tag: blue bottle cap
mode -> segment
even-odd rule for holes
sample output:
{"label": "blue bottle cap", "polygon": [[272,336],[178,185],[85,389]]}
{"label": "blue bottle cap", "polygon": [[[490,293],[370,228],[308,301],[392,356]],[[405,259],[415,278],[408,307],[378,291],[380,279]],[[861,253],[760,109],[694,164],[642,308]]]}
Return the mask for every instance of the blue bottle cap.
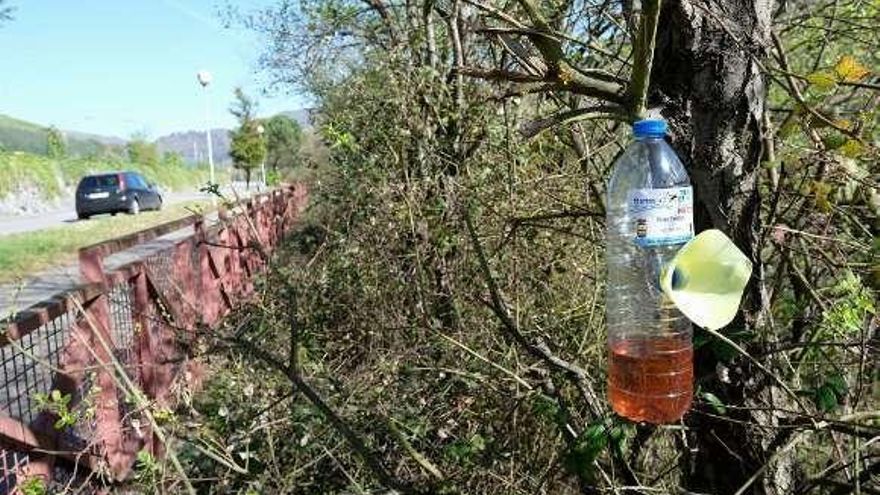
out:
{"label": "blue bottle cap", "polygon": [[665,137],[667,126],[665,120],[655,119],[646,119],[644,120],[636,121],[633,125],[633,131],[636,138],[645,137]]}

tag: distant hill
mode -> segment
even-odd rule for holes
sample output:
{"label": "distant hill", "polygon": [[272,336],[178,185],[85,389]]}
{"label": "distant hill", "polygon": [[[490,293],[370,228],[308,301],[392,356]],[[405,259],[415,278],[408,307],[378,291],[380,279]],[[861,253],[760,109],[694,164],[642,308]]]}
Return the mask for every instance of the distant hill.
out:
{"label": "distant hill", "polygon": [[313,126],[314,120],[312,114],[314,109],[299,109],[297,110],[280,112],[279,114],[290,118],[298,122],[298,123],[303,129]]}
{"label": "distant hill", "polygon": [[[160,152],[176,152],[188,163],[197,163],[206,162],[206,137],[204,131],[191,130],[178,132],[160,137],[155,141]],[[212,144],[214,161],[216,165],[222,166],[231,164],[231,159],[229,155],[230,146],[229,129],[212,129]],[[299,109],[299,110],[280,112],[279,115],[284,115],[296,121],[304,128],[312,126],[311,109]]]}
{"label": "distant hill", "polygon": [[[155,142],[160,153],[171,152],[176,152],[188,163],[202,163],[207,162],[207,153],[206,132],[191,130],[189,131],[177,132],[158,138]],[[229,129],[213,129],[211,132],[214,163],[221,166],[231,163],[231,159],[229,155],[230,146]]]}
{"label": "distant hill", "polygon": [[76,131],[66,130],[64,132],[69,140],[72,139],[76,141],[95,142],[105,145],[121,147],[127,143],[128,140],[113,136],[107,136]]}
{"label": "distant hill", "polygon": [[[0,148],[9,151],[22,151],[38,154],[45,154],[48,128],[40,125],[0,114]],[[186,163],[202,163],[207,161],[205,132],[200,130],[188,130],[173,133],[159,137],[154,141],[160,153],[173,152],[179,153]],[[62,130],[66,138],[68,151],[70,155],[84,156],[100,154],[110,151],[123,152],[127,140],[116,137],[98,135],[74,131]],[[232,163],[229,154],[230,144],[229,129],[212,129],[212,140],[213,156],[215,164],[222,166]],[[313,126],[312,109],[300,109],[279,113],[298,122],[304,129]]]}
{"label": "distant hill", "polygon": [[[38,154],[45,154],[48,128],[43,126],[0,114],[0,147],[10,151],[23,151]],[[126,141],[116,137],[105,136],[62,130],[66,138],[69,153],[76,155],[84,155],[95,154],[123,146]]]}

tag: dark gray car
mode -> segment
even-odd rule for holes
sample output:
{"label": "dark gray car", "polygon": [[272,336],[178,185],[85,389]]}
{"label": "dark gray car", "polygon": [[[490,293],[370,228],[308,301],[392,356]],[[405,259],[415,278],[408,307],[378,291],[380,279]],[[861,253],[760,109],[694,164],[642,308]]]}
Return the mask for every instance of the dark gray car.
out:
{"label": "dark gray car", "polygon": [[162,208],[162,197],[155,185],[150,183],[140,173],[128,171],[122,171],[90,175],[82,178],[77,188],[76,195],[76,211],[79,219],[86,219],[93,215],[108,213],[113,214],[121,212],[136,214],[143,210],[151,209],[158,210]]}

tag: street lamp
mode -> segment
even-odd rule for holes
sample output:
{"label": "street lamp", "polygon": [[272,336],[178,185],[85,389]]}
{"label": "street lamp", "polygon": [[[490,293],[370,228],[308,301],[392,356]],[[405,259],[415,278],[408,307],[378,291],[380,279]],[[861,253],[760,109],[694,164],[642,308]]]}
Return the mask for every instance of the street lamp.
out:
{"label": "street lamp", "polygon": [[[206,130],[207,150],[210,173],[210,182],[212,186],[216,183],[215,178],[215,171],[213,159],[212,142],[210,118],[210,107],[208,87],[213,79],[212,74],[205,70],[197,72],[197,77],[198,81],[204,89],[205,98],[205,120]],[[212,204],[216,203],[215,194],[211,194]]]}
{"label": "street lamp", "polygon": [[[265,153],[261,161],[261,175],[262,179],[263,189],[267,188],[266,176],[265,163]],[[260,137],[262,140],[265,130],[264,126],[261,124],[259,124],[256,129],[256,131]]]}

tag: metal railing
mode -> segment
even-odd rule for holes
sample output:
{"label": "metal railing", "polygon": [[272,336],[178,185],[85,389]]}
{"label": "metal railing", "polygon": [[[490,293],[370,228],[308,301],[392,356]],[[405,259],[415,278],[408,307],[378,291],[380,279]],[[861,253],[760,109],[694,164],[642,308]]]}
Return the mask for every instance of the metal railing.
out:
{"label": "metal railing", "polygon": [[[0,495],[16,492],[23,480],[35,477],[50,481],[58,458],[122,480],[129,474],[138,451],[146,449],[159,456],[163,449],[118,384],[113,365],[114,360],[150,401],[161,406],[173,406],[176,381],[200,379],[200,364],[188,358],[181,343],[199,329],[211,329],[253,291],[253,277],[261,271],[263,261],[253,244],[258,241],[268,253],[277,247],[304,207],[308,195],[303,186],[285,187],[253,197],[229,210],[221,208],[215,221],[196,215],[79,250],[79,264],[84,283],[78,289],[58,294],[0,323],[0,383]],[[144,245],[152,247],[130,263],[105,272],[104,259],[116,252]],[[168,233],[170,240],[159,242]]]}

